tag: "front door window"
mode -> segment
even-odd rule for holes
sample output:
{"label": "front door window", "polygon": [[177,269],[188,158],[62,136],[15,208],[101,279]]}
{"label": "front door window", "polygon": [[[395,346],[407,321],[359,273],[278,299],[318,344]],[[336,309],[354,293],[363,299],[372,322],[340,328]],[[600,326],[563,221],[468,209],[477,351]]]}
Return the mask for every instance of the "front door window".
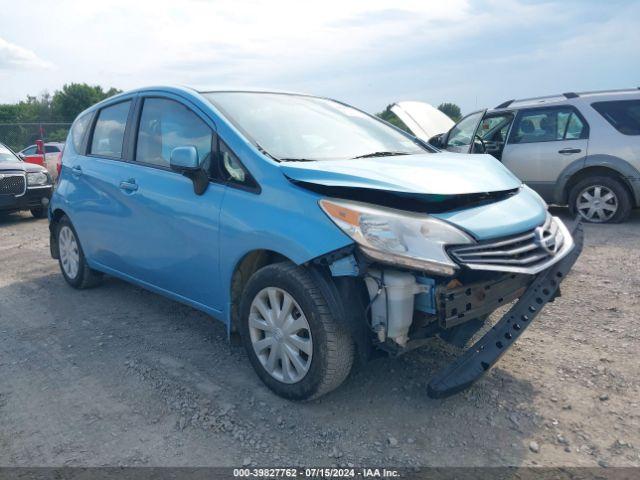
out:
{"label": "front door window", "polygon": [[483,118],[478,127],[476,134],[478,141],[474,143],[474,147],[480,147],[479,152],[474,149],[474,153],[488,153],[500,160],[502,153],[513,118],[513,114],[509,112],[502,114]]}
{"label": "front door window", "polygon": [[208,169],[211,163],[211,152],[213,136],[213,131],[206,123],[184,105],[173,100],[158,98],[146,98],[144,102],[140,122],[136,150],[136,161],[150,165],[169,168],[171,151],[176,147],[191,146],[195,147],[198,154],[199,161],[203,168]]}
{"label": "front door window", "polygon": [[480,111],[471,114],[461,120],[458,124],[453,127],[448,136],[446,148],[453,151],[460,152],[468,152],[473,141],[475,131],[485,111]]}

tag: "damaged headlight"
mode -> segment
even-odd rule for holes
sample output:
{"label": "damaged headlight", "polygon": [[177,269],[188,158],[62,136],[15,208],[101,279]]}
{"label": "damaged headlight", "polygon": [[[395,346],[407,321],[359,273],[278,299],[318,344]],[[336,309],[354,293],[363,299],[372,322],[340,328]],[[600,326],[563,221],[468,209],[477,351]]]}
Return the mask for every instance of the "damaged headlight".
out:
{"label": "damaged headlight", "polygon": [[432,272],[443,275],[453,275],[457,267],[444,250],[445,245],[456,245],[474,243],[473,239],[465,233],[449,224],[427,215],[408,212],[351,201],[328,199],[324,199],[319,202],[321,207],[334,223],[357,243],[365,254],[372,259],[389,264],[399,265]]}

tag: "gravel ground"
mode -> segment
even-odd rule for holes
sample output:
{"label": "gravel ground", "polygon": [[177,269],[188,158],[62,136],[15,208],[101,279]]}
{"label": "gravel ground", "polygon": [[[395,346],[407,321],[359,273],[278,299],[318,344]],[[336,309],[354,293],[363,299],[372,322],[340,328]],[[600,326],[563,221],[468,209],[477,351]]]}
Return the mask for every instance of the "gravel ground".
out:
{"label": "gravel ground", "polygon": [[27,213],[0,217],[0,466],[121,465],[178,466],[306,465],[473,466],[532,465],[555,466],[640,466],[640,268],[640,212],[635,212],[628,224],[608,226],[587,225],[585,250],[562,287],[563,296],[548,306],[518,342],[480,382],[464,393],[446,400],[430,400],[425,393],[430,375],[452,359],[452,351],[438,341],[397,359],[379,359],[354,372],[339,390],[315,402],[300,405],[281,400],[261,385],[241,348],[228,345],[223,325],[190,308],[109,277],[97,290],[75,291],[65,284],[55,261],[49,257],[47,221],[31,219]]}

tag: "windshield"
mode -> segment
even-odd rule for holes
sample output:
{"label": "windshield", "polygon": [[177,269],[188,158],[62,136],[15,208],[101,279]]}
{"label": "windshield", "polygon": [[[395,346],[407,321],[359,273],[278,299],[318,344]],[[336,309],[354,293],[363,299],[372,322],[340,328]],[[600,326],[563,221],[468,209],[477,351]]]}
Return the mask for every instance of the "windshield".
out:
{"label": "windshield", "polygon": [[21,161],[13,152],[6,147],[4,145],[0,144],[0,162],[16,162]]}
{"label": "windshield", "polygon": [[245,92],[214,92],[204,94],[222,113],[256,144],[274,158],[282,160],[305,160],[309,161],[392,155],[402,155],[423,153],[427,151],[409,138],[383,123],[358,110],[331,100],[300,95]]}

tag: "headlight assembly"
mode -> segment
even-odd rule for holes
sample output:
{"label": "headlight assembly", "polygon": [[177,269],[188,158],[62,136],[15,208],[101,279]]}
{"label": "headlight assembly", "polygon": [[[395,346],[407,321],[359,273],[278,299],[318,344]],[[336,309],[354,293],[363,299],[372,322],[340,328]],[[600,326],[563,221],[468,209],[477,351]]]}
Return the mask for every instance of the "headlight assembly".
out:
{"label": "headlight assembly", "polygon": [[338,227],[358,243],[365,255],[380,262],[424,270],[443,275],[453,275],[458,267],[450,258],[444,250],[445,245],[457,245],[474,243],[473,239],[465,233],[449,224],[427,215],[408,212],[356,202],[343,200],[324,199],[319,202],[322,209]]}
{"label": "headlight assembly", "polygon": [[42,172],[34,172],[32,173],[27,173],[27,182],[28,186],[41,186],[49,184],[49,177],[46,173]]}

